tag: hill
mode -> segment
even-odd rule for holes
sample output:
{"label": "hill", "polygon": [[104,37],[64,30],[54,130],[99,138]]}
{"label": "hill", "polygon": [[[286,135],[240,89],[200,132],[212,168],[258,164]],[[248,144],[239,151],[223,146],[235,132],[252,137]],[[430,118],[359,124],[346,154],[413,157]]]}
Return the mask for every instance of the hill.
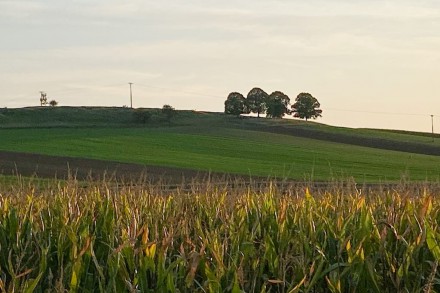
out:
{"label": "hill", "polygon": [[[250,176],[271,176],[280,178],[325,180],[353,176],[356,180],[368,182],[395,181],[407,176],[415,180],[438,180],[440,172],[440,143],[420,133],[406,133],[390,131],[333,127],[317,123],[283,119],[266,119],[230,117],[222,114],[187,111],[179,111],[177,116],[170,122],[166,121],[158,109],[135,110],[124,108],[103,108],[69,107],[0,109],[1,141],[0,150],[93,159],[138,164],[146,166],[178,168],[229,173]],[[141,111],[150,112],[146,123],[141,123],[136,115]]]}

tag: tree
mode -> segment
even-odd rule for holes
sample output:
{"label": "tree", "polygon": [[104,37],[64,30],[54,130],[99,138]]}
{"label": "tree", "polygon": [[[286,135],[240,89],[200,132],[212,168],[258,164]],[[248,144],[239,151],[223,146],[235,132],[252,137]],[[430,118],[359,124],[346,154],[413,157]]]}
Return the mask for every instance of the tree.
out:
{"label": "tree", "polygon": [[247,98],[247,102],[250,112],[252,112],[257,113],[259,118],[260,113],[265,113],[266,109],[266,100],[268,96],[268,94],[263,90],[259,88],[255,87],[248,93]]}
{"label": "tree", "polygon": [[58,102],[55,100],[51,100],[49,103],[50,106],[54,107],[58,105]]}
{"label": "tree", "polygon": [[247,106],[247,102],[243,95],[237,92],[233,92],[228,95],[227,99],[224,104],[225,104],[225,114],[237,115],[238,116],[241,114],[245,113],[249,113],[248,107]]}
{"label": "tree", "polygon": [[47,94],[45,92],[41,91],[40,94],[40,105],[43,106],[47,105]]}
{"label": "tree", "polygon": [[267,110],[266,111],[267,113],[267,117],[278,118],[282,118],[285,114],[290,112],[289,111],[288,107],[290,104],[290,98],[286,95],[280,91],[276,91],[269,95],[269,96],[266,101]]}
{"label": "tree", "polygon": [[168,122],[176,115],[176,111],[172,106],[168,105],[164,105],[161,111],[162,113],[165,117]]}
{"label": "tree", "polygon": [[315,119],[319,117],[322,117],[322,110],[318,108],[320,108],[320,104],[317,99],[310,94],[308,93],[300,93],[297,97],[294,104],[292,106],[292,110],[294,117],[297,117],[302,119],[306,119],[306,121],[311,118]]}

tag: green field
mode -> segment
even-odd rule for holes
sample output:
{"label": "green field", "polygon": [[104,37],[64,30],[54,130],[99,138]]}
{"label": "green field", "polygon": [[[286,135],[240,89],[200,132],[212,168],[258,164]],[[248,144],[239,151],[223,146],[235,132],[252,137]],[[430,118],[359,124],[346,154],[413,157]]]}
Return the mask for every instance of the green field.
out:
{"label": "green field", "polygon": [[[404,176],[414,180],[424,180],[437,181],[440,177],[440,156],[433,156],[365,147],[357,145],[345,144],[264,131],[264,127],[305,128],[318,129],[327,133],[356,137],[364,137],[385,138],[396,142],[435,146],[439,143],[432,143],[431,138],[415,133],[388,132],[377,130],[360,130],[332,127],[311,122],[258,119],[239,119],[218,114],[182,112],[169,124],[159,120],[145,125],[135,124],[128,116],[130,110],[114,108],[99,110],[77,108],[67,109],[60,108],[61,113],[56,113],[57,109],[26,109],[28,115],[39,117],[34,128],[22,123],[20,128],[17,118],[4,122],[0,131],[1,142],[0,150],[89,158],[161,166],[180,167],[192,169],[257,176],[265,176],[303,180],[310,179],[324,181],[339,178],[353,177],[359,182],[373,182],[396,181]],[[96,125],[92,127],[85,127],[84,121],[89,121],[94,117]],[[105,126],[106,119],[111,119],[118,124]],[[22,117],[18,111],[11,117]],[[4,113],[3,121],[7,120]],[[62,115],[66,117],[63,123]]]}

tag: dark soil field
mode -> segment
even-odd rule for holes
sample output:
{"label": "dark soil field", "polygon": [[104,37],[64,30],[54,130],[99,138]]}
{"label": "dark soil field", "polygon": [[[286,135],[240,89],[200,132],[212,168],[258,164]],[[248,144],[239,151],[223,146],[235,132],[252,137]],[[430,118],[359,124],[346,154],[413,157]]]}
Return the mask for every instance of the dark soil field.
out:
{"label": "dark soil field", "polygon": [[377,137],[372,137],[357,135],[337,133],[311,128],[292,127],[274,126],[260,126],[259,131],[289,135],[320,140],[359,146],[388,150],[428,155],[440,156],[440,147],[437,145],[430,145],[426,143],[422,143],[402,141]]}
{"label": "dark soil field", "polygon": [[[224,188],[246,189],[250,187],[264,190],[274,183],[279,188],[286,189],[299,187],[303,190],[306,186],[314,190],[322,190],[328,187],[329,183],[319,182],[309,183],[290,180],[279,180],[272,178],[253,176],[252,178],[248,176],[215,172],[201,171],[190,169],[145,165],[102,160],[56,156],[16,152],[0,151],[0,175],[13,176],[20,176],[44,179],[75,180],[87,182],[115,182],[132,185],[147,185],[164,190],[172,190],[177,188],[184,191],[205,190],[209,185]],[[345,187],[352,188],[351,184],[342,183]],[[333,186],[338,189],[342,186]]]}
{"label": "dark soil field", "polygon": [[[17,175],[29,177],[65,180],[74,179],[88,182],[95,181],[117,182],[125,184],[148,184],[164,190],[172,190],[177,188],[182,190],[193,191],[197,189],[204,190],[209,185],[224,188],[232,188],[246,190],[251,187],[266,190],[271,186],[281,189],[283,193],[297,192],[307,187],[313,192],[319,193],[331,190],[368,193],[372,192],[395,191],[422,193],[427,186],[426,183],[420,182],[380,183],[357,184],[353,181],[325,182],[310,182],[261,177],[252,177],[241,175],[210,172],[179,168],[152,166],[91,159],[77,158],[14,152],[0,151],[0,175]],[[432,182],[428,185],[430,190],[440,192],[440,184]]]}
{"label": "dark soil field", "polygon": [[220,174],[211,174],[207,172],[178,168],[152,166],[91,159],[77,158],[13,152],[0,151],[0,174],[5,175],[19,175],[29,177],[66,179],[71,178],[75,178],[79,180],[86,180],[90,179],[94,180],[113,179],[124,181],[136,181],[142,179],[152,183],[156,183],[160,181],[169,184],[178,184],[184,181],[199,179],[203,179],[209,176],[220,176]]}

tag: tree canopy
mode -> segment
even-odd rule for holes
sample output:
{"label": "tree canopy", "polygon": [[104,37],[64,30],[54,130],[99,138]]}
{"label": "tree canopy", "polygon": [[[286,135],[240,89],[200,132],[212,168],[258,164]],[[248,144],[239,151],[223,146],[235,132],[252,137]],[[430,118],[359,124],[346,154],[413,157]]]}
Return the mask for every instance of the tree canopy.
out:
{"label": "tree canopy", "polygon": [[228,114],[240,116],[238,115],[245,113],[249,113],[246,100],[242,94],[237,92],[233,92],[228,95],[226,102],[225,100],[225,113]]}
{"label": "tree canopy", "polygon": [[281,118],[287,114],[291,114],[295,117],[307,120],[311,118],[315,119],[322,116],[322,111],[320,108],[320,104],[317,99],[308,93],[301,93],[296,97],[295,102],[291,107],[290,111],[290,99],[287,95],[280,91],[275,91],[268,95],[265,91],[257,87],[255,87],[248,92],[246,99],[241,93],[235,92],[231,92],[228,96],[224,103],[225,107],[225,113],[238,116],[241,114],[256,113],[259,118],[261,113],[266,113],[268,118]]}
{"label": "tree canopy", "polygon": [[266,109],[267,117],[278,118],[282,118],[285,114],[289,113],[289,111],[288,107],[290,104],[290,98],[282,92],[278,91],[274,91],[276,92],[271,93],[266,100],[266,104],[267,110]]}
{"label": "tree canopy", "polygon": [[322,117],[322,110],[318,108],[320,108],[320,104],[317,99],[310,94],[308,93],[300,93],[295,100],[295,102],[292,106],[292,112],[294,117],[297,117],[302,119],[306,119],[306,121],[311,118],[315,119],[318,117]]}
{"label": "tree canopy", "polygon": [[266,111],[266,99],[268,98],[268,94],[263,90],[261,88],[255,87],[248,93],[247,98],[247,104],[251,112],[256,113],[259,118],[260,114],[261,113],[265,113]]}

